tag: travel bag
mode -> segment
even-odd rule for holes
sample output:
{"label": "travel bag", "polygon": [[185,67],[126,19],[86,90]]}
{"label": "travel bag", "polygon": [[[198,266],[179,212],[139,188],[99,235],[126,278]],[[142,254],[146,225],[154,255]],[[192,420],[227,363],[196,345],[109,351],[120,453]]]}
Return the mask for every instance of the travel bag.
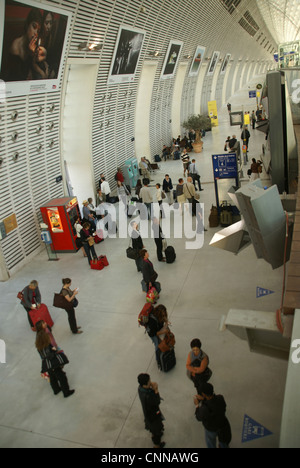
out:
{"label": "travel bag", "polygon": [[174,348],[164,353],[160,353],[160,365],[162,372],[168,372],[174,368],[176,364],[176,359],[175,352]]}
{"label": "travel bag", "polygon": [[176,255],[175,250],[172,246],[170,246],[166,248],[165,253],[166,259],[166,263],[170,264],[174,263],[176,259]]}
{"label": "travel bag", "polygon": [[34,331],[36,331],[35,328],[36,323],[40,322],[38,321],[43,321],[47,323],[48,327],[53,328],[54,324],[53,320],[49,312],[48,308],[45,304],[41,304],[39,308],[37,309],[32,309],[29,313],[30,318],[34,326]]}

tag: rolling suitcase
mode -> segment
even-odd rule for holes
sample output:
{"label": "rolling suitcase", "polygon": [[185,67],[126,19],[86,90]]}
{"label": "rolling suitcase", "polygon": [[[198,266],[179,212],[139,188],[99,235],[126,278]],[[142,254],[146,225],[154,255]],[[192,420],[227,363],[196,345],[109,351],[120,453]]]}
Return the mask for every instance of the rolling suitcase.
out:
{"label": "rolling suitcase", "polygon": [[175,351],[174,349],[171,350],[160,354],[160,363],[162,372],[168,372],[174,368],[176,364],[176,360]]}
{"label": "rolling suitcase", "polygon": [[175,250],[172,246],[170,246],[165,250],[166,262],[166,263],[170,264],[174,263],[176,259],[176,255]]}
{"label": "rolling suitcase", "polygon": [[29,313],[32,322],[34,326],[34,331],[36,331],[35,328],[36,323],[37,323],[42,320],[47,323],[47,325],[51,328],[53,327],[54,323],[49,312],[48,308],[45,304],[41,304],[39,309],[32,309]]}

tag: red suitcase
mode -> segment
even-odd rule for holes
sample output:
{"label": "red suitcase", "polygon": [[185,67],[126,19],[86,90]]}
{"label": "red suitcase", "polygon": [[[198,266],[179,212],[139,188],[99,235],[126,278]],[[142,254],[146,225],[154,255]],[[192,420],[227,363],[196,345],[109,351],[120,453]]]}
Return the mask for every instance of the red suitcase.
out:
{"label": "red suitcase", "polygon": [[30,317],[34,326],[38,322],[42,320],[46,322],[49,327],[52,328],[54,324],[48,309],[46,305],[45,304],[41,304],[39,309],[34,309],[29,312]]}
{"label": "red suitcase", "polygon": [[95,243],[98,244],[104,241],[104,237],[103,232],[104,231],[100,230],[96,232],[98,233],[94,236]]}

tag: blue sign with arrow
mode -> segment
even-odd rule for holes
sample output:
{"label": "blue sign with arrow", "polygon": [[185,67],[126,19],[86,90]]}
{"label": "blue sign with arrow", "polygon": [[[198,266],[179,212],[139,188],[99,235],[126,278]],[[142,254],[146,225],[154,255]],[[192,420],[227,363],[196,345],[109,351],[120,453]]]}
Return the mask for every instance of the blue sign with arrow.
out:
{"label": "blue sign with arrow", "polygon": [[273,433],[247,415],[245,415],[244,418],[242,437],[242,443],[244,443],[272,435]]}
{"label": "blue sign with arrow", "polygon": [[222,154],[218,155],[212,155],[213,161],[214,179],[238,179],[238,170],[237,159],[236,154]]}

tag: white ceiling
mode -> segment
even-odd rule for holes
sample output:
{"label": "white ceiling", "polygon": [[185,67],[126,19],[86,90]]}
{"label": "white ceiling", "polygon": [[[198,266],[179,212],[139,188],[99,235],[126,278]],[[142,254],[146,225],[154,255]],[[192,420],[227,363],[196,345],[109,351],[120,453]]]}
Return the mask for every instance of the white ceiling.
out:
{"label": "white ceiling", "polygon": [[270,31],[277,43],[288,42],[296,40],[300,40],[300,0],[256,0],[259,8]]}

